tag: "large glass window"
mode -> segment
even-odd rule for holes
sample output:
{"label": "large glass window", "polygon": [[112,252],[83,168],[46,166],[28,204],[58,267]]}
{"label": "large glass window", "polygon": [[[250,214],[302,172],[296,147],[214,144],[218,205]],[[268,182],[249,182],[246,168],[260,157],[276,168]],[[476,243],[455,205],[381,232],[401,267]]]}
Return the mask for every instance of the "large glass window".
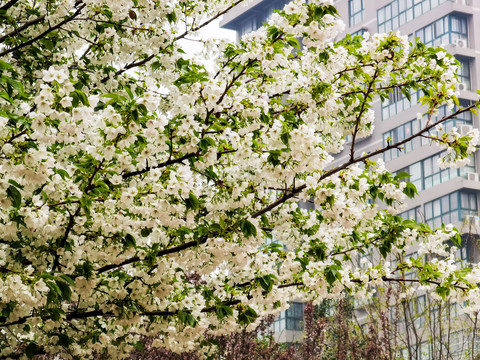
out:
{"label": "large glass window", "polygon": [[[444,131],[450,131],[454,127],[460,129],[462,125],[472,125],[472,112],[464,112],[459,114],[454,118],[452,118],[442,123]],[[425,127],[429,123],[434,123],[448,115],[452,113],[448,111],[445,104],[437,109],[437,115],[433,117],[429,120],[428,115],[424,116],[421,121],[421,128]],[[437,129],[431,129],[426,135],[433,136],[439,135]],[[422,146],[430,144],[431,140],[427,138],[422,138],[421,141]],[[463,108],[469,106],[469,102],[460,100],[460,106]],[[452,112],[456,112],[459,108],[455,106]]]}
{"label": "large glass window", "polygon": [[[424,127],[429,123],[433,123],[452,113],[443,105],[437,109],[437,115],[429,120],[427,115],[424,116],[421,121],[416,120],[412,120],[395,128],[388,131],[383,134],[383,146],[387,146],[394,143],[404,140]],[[392,149],[384,152],[384,161],[390,161],[421,146],[430,144],[431,140],[427,138],[416,138],[410,142],[406,143],[399,149]],[[472,125],[472,112],[464,112],[453,118],[443,123],[443,127],[445,131],[449,131],[456,126],[458,130],[463,125]],[[463,108],[469,106],[469,101],[460,101],[460,106]],[[427,135],[438,135],[436,130],[432,128]],[[459,107],[455,106],[453,112],[457,111]]]}
{"label": "large glass window", "polygon": [[410,100],[403,94],[399,88],[394,88],[390,94],[388,100],[382,101],[382,119],[385,120],[417,104],[420,97],[420,92],[412,90],[410,94],[411,99]]}
{"label": "large glass window", "polygon": [[[237,29],[240,37],[252,31],[256,30],[261,27],[263,23],[267,22],[275,10],[281,10],[291,0],[277,0],[273,1],[267,1],[254,8],[252,12],[255,13],[249,17],[242,20]],[[264,3],[267,6],[263,6]]]}
{"label": "large glass window", "polygon": [[273,326],[274,332],[278,333],[287,330],[303,331],[304,327],[304,321],[303,317],[304,309],[304,303],[300,302],[289,302],[289,307],[287,310],[280,313],[278,318],[274,321]]}
{"label": "large glass window", "polygon": [[363,20],[364,6],[364,0],[349,0],[348,5],[349,3],[349,23],[350,27],[351,27],[359,23]]}
{"label": "large glass window", "polygon": [[460,168],[440,168],[438,162],[440,158],[446,155],[446,151],[439,153],[420,161],[398,171],[404,171],[410,174],[410,177],[405,180],[414,184],[418,191],[427,189],[457,177],[465,177],[468,172],[475,172],[474,161],[474,154],[470,158],[470,162],[467,166]]}
{"label": "large glass window", "polygon": [[298,302],[289,302],[290,307],[286,311],[286,330],[292,330],[303,331],[304,327],[303,312],[304,314],[304,303]]}
{"label": "large glass window", "polygon": [[[387,146],[398,142],[403,140],[409,137],[413,134],[419,131],[418,124],[418,120],[412,120],[389,131],[383,134],[383,146]],[[420,146],[420,142],[418,138],[411,141],[404,144],[401,149],[393,149],[389,150],[384,153],[384,160],[387,161],[393,160],[402,154],[409,152],[416,148]]]}
{"label": "large glass window", "polygon": [[449,0],[396,0],[377,10],[377,18],[378,32],[389,32],[403,25],[426,12]]}
{"label": "large glass window", "polygon": [[443,223],[444,224],[455,223],[463,220],[468,215],[477,215],[477,198],[476,193],[464,191],[457,191],[434,200],[425,204],[425,214],[426,222],[429,226],[434,227],[439,226]]}
{"label": "large glass window", "polygon": [[416,208],[411,209],[403,212],[397,215],[404,219],[409,220],[413,220],[417,222],[421,221],[420,211],[420,207],[416,207]]}
{"label": "large glass window", "polygon": [[439,19],[423,28],[422,28],[415,32],[415,36],[420,38],[420,41],[424,43],[428,46],[438,46],[444,44],[453,44],[460,39],[466,41],[468,40],[467,22],[467,18],[463,16],[450,14]]}
{"label": "large glass window", "polygon": [[470,69],[470,61],[467,59],[463,59],[457,58],[457,59],[460,63],[460,65],[457,71],[458,81],[459,79],[459,86],[461,86],[464,88],[458,88],[461,90],[471,90]]}
{"label": "large glass window", "polygon": [[257,26],[257,18],[254,16],[251,17],[243,21],[240,27],[240,30],[239,35],[242,36],[257,29],[258,29],[259,26]]}

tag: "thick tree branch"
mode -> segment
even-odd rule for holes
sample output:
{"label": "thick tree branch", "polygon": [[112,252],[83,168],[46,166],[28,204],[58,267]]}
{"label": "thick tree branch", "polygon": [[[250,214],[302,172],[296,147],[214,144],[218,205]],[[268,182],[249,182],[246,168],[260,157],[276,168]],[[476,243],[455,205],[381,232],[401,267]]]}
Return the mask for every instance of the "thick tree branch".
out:
{"label": "thick tree branch", "polygon": [[[185,37],[190,33],[198,31],[217,19],[221,16],[225,14],[233,8],[246,0],[237,0],[236,2],[224,10],[208,20],[198,26],[186,31],[174,39],[173,42],[175,42]],[[121,69],[115,72],[112,76],[115,78],[124,73],[130,69],[144,65],[151,61],[157,54],[152,54],[147,57],[143,59],[132,62],[126,65]],[[112,75],[108,75],[102,79],[101,82],[104,83],[110,79]]]}
{"label": "thick tree branch", "polygon": [[3,43],[5,39],[16,35],[27,28],[31,26],[44,20],[45,19],[45,15],[39,17],[26,22],[21,26],[17,28],[9,33],[1,37],[0,38],[0,43]]}
{"label": "thick tree branch", "polygon": [[[462,113],[467,112],[476,107],[475,104],[457,111],[456,112],[444,117],[438,121],[432,124],[427,126],[416,133],[405,139],[365,155],[352,159],[347,162],[324,173],[320,178],[320,181],[356,163],[365,161],[370,158],[383,153],[391,149],[397,148],[404,144],[409,142],[434,128],[438,125],[448,120],[456,117]],[[264,208],[251,215],[254,219],[272,210],[306,189],[306,185],[304,184],[294,188],[276,201]]]}
{"label": "thick tree branch", "polygon": [[169,160],[159,164],[155,166],[150,167],[148,166],[144,169],[122,174],[122,179],[127,179],[131,177],[141,175],[150,171],[154,169],[158,169],[161,168],[178,163],[184,162],[183,161],[193,157],[200,156],[200,152],[196,152],[194,153],[190,153],[186,154],[179,158]]}
{"label": "thick tree branch", "polygon": [[378,69],[376,69],[370,82],[368,88],[365,93],[361,108],[356,118],[355,128],[352,134],[352,139],[350,151],[350,160],[351,162],[354,158],[355,154],[355,143],[359,128],[361,120],[361,118],[366,108],[366,104],[370,94],[372,91],[373,85],[375,82],[378,75]]}
{"label": "thick tree branch", "polygon": [[74,19],[77,15],[78,16],[86,5],[87,4],[81,4],[78,8],[76,12],[70,16],[59,23],[52,27],[50,27],[42,33],[35,37],[31,39],[12,48],[6,50],[1,53],[0,52],[0,57],[2,57],[8,54],[19,50],[34,43],[39,40],[43,38],[48,34]]}
{"label": "thick tree branch", "polygon": [[15,5],[19,0],[11,0],[9,1],[1,7],[0,6],[0,10],[6,11],[11,7]]}

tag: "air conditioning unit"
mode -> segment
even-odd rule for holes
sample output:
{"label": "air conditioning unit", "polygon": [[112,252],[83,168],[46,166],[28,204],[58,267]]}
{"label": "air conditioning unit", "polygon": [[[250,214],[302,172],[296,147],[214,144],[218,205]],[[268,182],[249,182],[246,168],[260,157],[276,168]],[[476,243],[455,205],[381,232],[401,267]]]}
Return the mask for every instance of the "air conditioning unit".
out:
{"label": "air conditioning unit", "polygon": [[470,125],[459,125],[458,130],[459,130],[459,134],[461,135],[465,135],[471,131],[472,130],[472,126]]}
{"label": "air conditioning unit", "polygon": [[466,224],[470,224],[474,226],[479,227],[480,225],[480,217],[475,215],[466,215],[465,220]]}
{"label": "air conditioning unit", "polygon": [[457,90],[462,91],[468,90],[467,89],[467,87],[465,83],[458,83],[457,86]]}
{"label": "air conditioning unit", "polygon": [[475,181],[478,182],[479,180],[479,174],[474,172],[468,172],[467,175],[467,180],[471,181]]}
{"label": "air conditioning unit", "polygon": [[453,42],[455,46],[462,48],[466,48],[467,46],[467,41],[464,39],[455,39],[454,42]]}

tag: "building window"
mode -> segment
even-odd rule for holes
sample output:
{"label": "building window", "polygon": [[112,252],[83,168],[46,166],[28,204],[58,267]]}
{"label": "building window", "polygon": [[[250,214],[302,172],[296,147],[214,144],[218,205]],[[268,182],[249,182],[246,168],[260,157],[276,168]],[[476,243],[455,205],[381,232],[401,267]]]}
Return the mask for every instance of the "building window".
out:
{"label": "building window", "polygon": [[253,16],[243,21],[240,27],[239,35],[242,36],[257,29],[258,29],[259,25],[257,26],[257,20],[255,16]]}
{"label": "building window", "polygon": [[[415,133],[419,131],[418,124],[418,120],[412,120],[389,131],[383,134],[383,146],[387,146],[398,142],[403,140],[409,137]],[[420,142],[418,138],[416,138],[411,141],[404,144],[401,149],[391,149],[385,152],[384,153],[384,160],[389,161],[394,159],[405,153],[407,153],[420,146]]]}
{"label": "building window", "polygon": [[477,215],[477,197],[475,193],[463,191],[457,191],[434,200],[425,204],[425,213],[426,223],[431,227],[435,227],[439,226],[443,223],[444,224],[455,223],[463,220],[468,215]]}
{"label": "building window", "polygon": [[417,90],[413,90],[409,93],[411,98],[410,100],[403,94],[399,88],[394,88],[390,94],[388,100],[382,101],[382,119],[385,120],[417,104],[420,97],[420,92]]}
{"label": "building window", "polygon": [[286,328],[285,313],[285,311],[282,311],[276,319],[273,324],[273,332],[275,333],[279,333],[283,332]]}
{"label": "building window", "polygon": [[364,28],[362,28],[350,34],[352,38],[356,36],[360,36],[364,37],[363,36],[367,31],[368,33],[368,30]]}
{"label": "building window", "polygon": [[413,220],[417,222],[420,221],[421,217],[420,216],[420,207],[417,207],[406,211],[399,214],[397,215],[404,219],[409,220]]}
{"label": "building window", "polygon": [[[459,114],[454,118],[452,118],[442,123],[443,128],[445,132],[450,131],[454,127],[460,129],[462,125],[472,125],[472,112],[464,112]],[[429,123],[434,123],[452,113],[448,111],[445,104],[437,109],[437,115],[433,117],[429,120],[428,115],[424,115],[421,121],[421,128],[425,127]],[[427,145],[431,144],[431,140],[427,138],[421,138],[421,145]],[[440,135],[436,129],[431,129],[428,133],[429,136],[435,136]],[[467,101],[460,100],[460,107],[463,108],[467,107],[471,104]],[[456,112],[459,108],[455,106],[452,112]]]}
{"label": "building window", "polygon": [[410,177],[405,179],[405,181],[410,182],[415,185],[418,191],[425,190],[458,177],[467,177],[467,173],[475,171],[475,163],[474,154],[471,155],[469,164],[461,168],[441,168],[439,165],[439,159],[446,155],[446,151],[442,152],[410,165],[397,171],[396,173],[403,172],[410,174]]}
{"label": "building window", "polygon": [[303,331],[304,327],[304,321],[303,317],[304,309],[304,303],[298,302],[289,302],[290,307],[285,311],[286,319],[286,329],[289,330]]}
{"label": "building window", "polygon": [[[250,16],[242,21],[237,28],[238,34],[240,37],[248,33],[256,30],[261,27],[264,23],[268,22],[274,11],[283,9],[286,4],[290,2],[290,0],[278,0],[274,1],[269,1],[262,3],[258,7],[254,7],[252,10],[253,15]],[[266,7],[261,5],[266,4]]]}
{"label": "building window", "polygon": [[377,20],[378,32],[382,33],[391,31],[403,25],[426,12],[449,0],[396,0],[377,10]]}
{"label": "building window", "polygon": [[450,14],[439,19],[415,32],[415,36],[419,38],[421,42],[428,46],[439,46],[443,44],[453,44],[460,39],[466,42],[468,39],[467,22],[467,18],[463,16]]}
{"label": "building window", "polygon": [[457,74],[459,83],[458,88],[460,90],[471,90],[470,69],[470,61],[467,59],[461,59],[457,58],[460,64],[459,69],[458,67]]}
{"label": "building window", "polygon": [[364,0],[349,0],[349,23],[350,27],[351,27],[363,21],[364,5]]}
{"label": "building window", "polygon": [[466,177],[467,172],[475,172],[474,164],[474,160],[473,155],[470,159],[470,163],[464,167],[460,168],[445,168],[443,169],[439,167],[438,162],[440,158],[446,155],[446,152],[442,152],[426,159],[418,163],[421,166],[422,178],[420,183],[421,187],[416,188],[420,190],[424,190],[450,180],[457,177]]}
{"label": "building window", "polygon": [[303,316],[304,308],[304,303],[300,302],[289,302],[289,307],[286,311],[282,311],[274,322],[273,325],[273,329],[275,333],[279,333],[285,330],[303,331],[304,327],[304,320]]}
{"label": "building window", "polygon": [[371,265],[373,261],[373,257],[371,252],[367,252],[367,253],[358,255],[358,264],[360,268],[364,269],[368,268],[369,263]]}
{"label": "building window", "polygon": [[422,328],[425,324],[425,313],[426,297],[425,295],[421,295],[416,298],[409,301],[409,307],[410,315],[414,321],[415,327],[420,328]]}

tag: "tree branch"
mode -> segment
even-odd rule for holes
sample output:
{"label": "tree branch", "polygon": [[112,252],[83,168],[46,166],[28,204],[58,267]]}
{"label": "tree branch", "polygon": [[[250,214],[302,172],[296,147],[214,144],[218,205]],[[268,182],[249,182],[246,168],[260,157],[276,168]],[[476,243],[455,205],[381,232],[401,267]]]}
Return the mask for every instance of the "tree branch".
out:
{"label": "tree branch", "polygon": [[5,39],[16,35],[27,28],[45,19],[45,15],[44,15],[34,19],[33,19],[24,23],[23,25],[19,27],[7,34],[1,37],[0,38],[0,43],[3,43]]}
{"label": "tree branch", "polygon": [[[238,0],[226,9],[198,26],[186,31],[174,39],[173,42],[175,42],[183,38],[189,34],[189,33],[197,31],[206,26],[221,16],[225,14],[229,11],[234,7],[245,1],[243,0]],[[145,58],[141,60],[135,61],[126,65],[121,69],[117,71],[113,74],[113,77],[116,77],[122,74],[132,68],[142,66],[146,64],[152,60],[157,54],[152,54]],[[111,76],[107,74],[101,81],[102,84],[109,80]]]}
{"label": "tree branch", "polygon": [[355,145],[356,137],[358,132],[361,119],[362,116],[365,110],[365,106],[367,102],[368,97],[371,92],[373,85],[375,82],[378,75],[378,69],[376,69],[373,75],[371,82],[370,82],[367,90],[366,90],[364,98],[362,103],[361,108],[356,118],[355,128],[352,134],[352,140],[350,152],[350,160],[351,162],[354,158],[355,154]]}
{"label": "tree branch", "polygon": [[6,4],[1,7],[0,6],[0,10],[2,10],[6,11],[11,7],[16,4],[19,0],[11,0],[6,3]]}
{"label": "tree branch", "polygon": [[17,51],[25,47],[30,45],[43,38],[48,34],[53,31],[59,28],[65,24],[72,20],[81,13],[81,12],[86,5],[87,4],[82,4],[77,10],[76,12],[56,25],[52,27],[51,27],[39,35],[29,40],[14,47],[4,51],[0,53],[0,57],[4,56],[15,51]]}
{"label": "tree branch", "polygon": [[[444,117],[438,121],[424,128],[416,133],[405,139],[365,155],[354,159],[351,159],[347,162],[339,166],[328,171],[321,176],[319,180],[322,180],[356,163],[361,162],[387,151],[398,147],[420,136],[424,133],[429,131],[438,125],[465,112],[469,111],[477,105],[473,104],[454,113]],[[294,188],[279,199],[266,207],[258,211],[252,215],[254,219],[272,210],[306,189],[306,184],[301,185],[301,186]]]}

